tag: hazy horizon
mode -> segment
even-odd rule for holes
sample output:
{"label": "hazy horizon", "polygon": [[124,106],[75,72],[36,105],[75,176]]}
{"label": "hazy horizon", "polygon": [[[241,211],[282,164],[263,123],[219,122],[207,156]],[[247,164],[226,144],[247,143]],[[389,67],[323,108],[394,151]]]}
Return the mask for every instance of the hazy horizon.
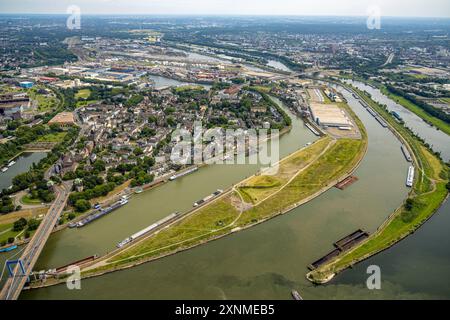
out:
{"label": "hazy horizon", "polygon": [[0,10],[2,14],[67,14],[67,7],[74,5],[78,6],[83,14],[94,15],[130,15],[207,16],[331,16],[350,17],[367,16],[370,8],[374,6],[379,8],[382,16],[391,17],[430,18],[450,18],[450,6],[447,0],[430,0],[426,2],[419,0],[373,0],[344,0],[340,1],[328,0],[248,0],[244,1],[238,0],[154,0],[150,1],[134,0],[67,0],[54,1],[48,0],[20,0],[22,1],[3,0],[0,4]]}

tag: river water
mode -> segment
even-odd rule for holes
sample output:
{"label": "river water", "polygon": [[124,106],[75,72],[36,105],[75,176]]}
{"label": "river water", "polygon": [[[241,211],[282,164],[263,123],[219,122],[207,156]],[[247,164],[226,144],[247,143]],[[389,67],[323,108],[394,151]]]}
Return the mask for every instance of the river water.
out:
{"label": "river water", "polygon": [[440,131],[424,122],[421,118],[412,112],[398,104],[394,101],[383,94],[382,94],[380,90],[365,84],[363,82],[348,80],[347,82],[360,89],[370,93],[373,100],[382,104],[387,105],[388,110],[397,112],[402,118],[410,129],[421,137],[432,146],[433,150],[441,152],[442,158],[446,161],[450,161],[450,137],[442,131]]}
{"label": "river water", "polygon": [[[336,278],[331,285],[316,287],[306,281],[307,265],[332,249],[333,242],[359,228],[373,232],[406,197],[409,190],[404,186],[408,166],[400,150],[400,144],[389,130],[382,128],[350,94],[345,93],[349,103],[366,126],[369,136],[369,148],[366,156],[356,173],[360,180],[344,191],[332,189],[314,200],[282,216],[250,229],[175,255],[130,269],[83,281],[81,290],[70,291],[63,285],[22,293],[21,299],[285,299],[289,299],[291,289],[297,289],[305,299],[317,298],[329,299],[338,298],[371,298],[372,292],[364,288],[365,270],[356,268]],[[189,210],[193,202],[219,188],[225,188],[256,172],[256,166],[223,166],[217,165],[203,168],[197,172],[153,190],[134,197],[127,206],[82,229],[76,230],[66,230],[51,236],[37,264],[36,270],[58,266],[94,254],[101,254],[112,249],[117,242],[175,211]],[[294,115],[285,108],[294,120],[292,131],[279,139],[282,157],[300,148],[315,138]],[[388,297],[396,297],[398,292],[389,288],[383,291]]]}
{"label": "river water", "polygon": [[23,153],[15,159],[16,163],[5,172],[0,174],[0,190],[2,190],[11,186],[13,178],[18,175],[29,170],[33,163],[38,163],[42,159],[46,157],[46,152],[37,152],[35,153]]}

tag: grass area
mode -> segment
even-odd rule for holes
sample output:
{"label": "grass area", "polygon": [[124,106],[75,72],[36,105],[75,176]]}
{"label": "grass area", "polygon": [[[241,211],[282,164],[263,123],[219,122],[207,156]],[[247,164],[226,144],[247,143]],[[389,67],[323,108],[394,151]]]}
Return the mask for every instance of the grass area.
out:
{"label": "grass area", "polygon": [[22,203],[28,205],[38,205],[42,203],[42,200],[38,199],[32,199],[28,194],[24,196],[23,196],[21,200]]}
{"label": "grass area", "polygon": [[175,92],[179,93],[182,92],[194,90],[204,90],[204,87],[199,85],[184,85],[175,88]]}
{"label": "grass area", "polygon": [[56,132],[58,133],[53,133],[42,136],[37,139],[36,142],[53,142],[58,143],[62,142],[67,134],[67,132]]}
{"label": "grass area", "polygon": [[282,186],[288,182],[289,178],[294,176],[297,172],[312,162],[319,153],[324,150],[331,140],[330,138],[324,138],[319,140],[308,148],[296,153],[282,161],[279,166],[279,169],[276,175],[258,175],[246,181],[238,187],[238,190],[246,202],[255,204],[269,196],[273,193],[282,188]]}
{"label": "grass area", "polygon": [[415,104],[408,100],[400,96],[394,94],[388,91],[385,87],[381,87],[380,91],[391,99],[404,107],[414,113],[421,118],[431,123],[436,127],[443,131],[448,135],[450,135],[450,124],[437,118],[432,116]]}
{"label": "grass area", "polygon": [[58,98],[51,92],[48,94],[42,94],[38,92],[41,89],[45,89],[45,87],[37,86],[27,90],[27,92],[30,98],[38,102],[38,109],[36,109],[40,112],[46,112],[50,111],[54,109],[58,106]]}
{"label": "grass area", "polygon": [[273,88],[273,86],[253,86],[251,87],[258,91],[265,92],[263,93],[269,94]]}
{"label": "grass area", "polygon": [[80,91],[79,89],[75,95],[75,99],[88,99],[91,94],[91,91],[88,89],[81,89]]}
{"label": "grass area", "polygon": [[417,159],[417,164],[416,173],[414,184],[408,200],[392,214],[390,218],[379,228],[377,232],[370,236],[368,240],[351,250],[342,254],[335,259],[308,274],[308,278],[313,282],[320,283],[327,281],[331,276],[379,252],[388,248],[405,237],[410,234],[422,225],[425,221],[431,217],[445,199],[448,193],[446,186],[448,182],[448,167],[423,145],[424,144],[414,137],[410,130],[395,121],[388,111],[372,100],[360,90],[354,89],[375,110],[398,131],[411,147],[414,155]]}

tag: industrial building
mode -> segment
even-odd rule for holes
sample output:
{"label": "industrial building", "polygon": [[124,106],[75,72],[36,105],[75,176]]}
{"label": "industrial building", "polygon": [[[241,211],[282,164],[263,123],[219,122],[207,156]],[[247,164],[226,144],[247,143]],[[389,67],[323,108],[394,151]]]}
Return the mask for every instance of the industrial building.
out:
{"label": "industrial building", "polygon": [[312,116],[315,122],[319,125],[325,127],[337,127],[341,129],[348,129],[354,126],[351,121],[347,116],[344,111],[340,109],[337,105],[331,104],[324,104],[312,103],[310,106]]}

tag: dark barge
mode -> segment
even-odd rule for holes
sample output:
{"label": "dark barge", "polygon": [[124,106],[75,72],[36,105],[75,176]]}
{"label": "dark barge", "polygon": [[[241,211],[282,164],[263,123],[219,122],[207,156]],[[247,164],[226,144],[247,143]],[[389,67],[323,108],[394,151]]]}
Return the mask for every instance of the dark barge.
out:
{"label": "dark barge", "polygon": [[335,258],[345,251],[347,251],[369,237],[369,234],[365,231],[359,228],[358,230],[337,241],[333,245],[337,248],[332,251],[326,255],[310,264],[308,267],[311,271],[316,269],[322,265]]}

